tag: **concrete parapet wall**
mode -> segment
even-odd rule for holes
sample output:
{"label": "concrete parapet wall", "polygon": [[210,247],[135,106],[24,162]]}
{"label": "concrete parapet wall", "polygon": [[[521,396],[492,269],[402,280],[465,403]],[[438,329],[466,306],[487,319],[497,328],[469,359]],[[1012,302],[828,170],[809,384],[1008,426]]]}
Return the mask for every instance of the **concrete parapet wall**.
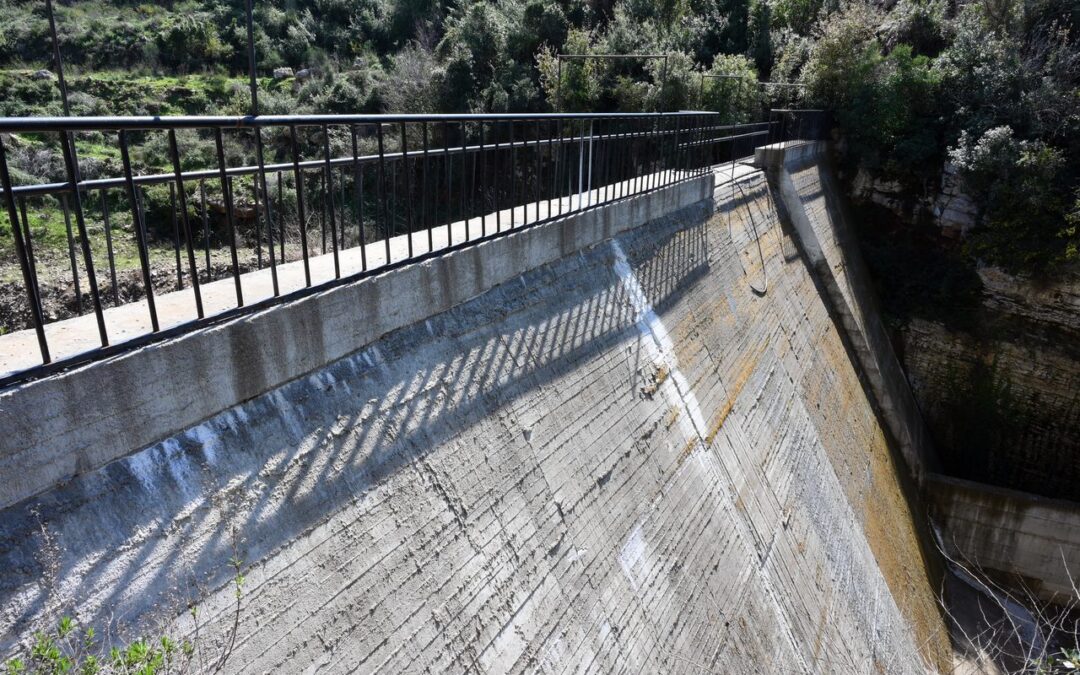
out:
{"label": "concrete parapet wall", "polygon": [[711,176],[691,180],[599,209],[584,211],[553,222],[522,230],[418,264],[409,266],[185,336],[0,393],[0,509],[76,476],[94,469],[353,352],[389,332],[450,308],[518,275],[707,197],[711,190]]}
{"label": "concrete parapet wall", "polygon": [[[166,380],[138,395],[175,391],[197,410],[140,447],[122,448],[145,431],[108,431],[110,447],[78,475],[0,513],[0,650],[24,639],[44,616],[76,609],[81,620],[131,632],[159,618],[171,632],[193,633],[186,604],[198,603],[207,650],[233,620],[230,557],[247,561],[238,640],[226,669],[241,672],[866,672],[921,673],[949,664],[948,638],[935,601],[937,589],[905,475],[837,322],[780,214],[765,174],[744,168],[737,179],[699,182],[586,214],[580,222],[546,225],[291,305],[161,347],[200,361],[181,389]],[[43,555],[42,525],[58,548],[55,584]],[[202,414],[225,398],[243,402]],[[130,368],[117,359],[98,370]]]}

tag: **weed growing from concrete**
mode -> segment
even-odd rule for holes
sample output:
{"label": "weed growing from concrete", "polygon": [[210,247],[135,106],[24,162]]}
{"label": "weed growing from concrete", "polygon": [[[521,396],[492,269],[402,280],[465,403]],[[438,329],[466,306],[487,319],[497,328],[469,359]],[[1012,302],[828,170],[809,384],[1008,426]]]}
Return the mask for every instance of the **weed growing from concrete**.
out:
{"label": "weed growing from concrete", "polygon": [[[81,675],[182,675],[198,673],[221,673],[235,646],[241,616],[244,582],[244,562],[238,554],[239,542],[234,533],[233,543],[234,555],[228,562],[232,570],[235,602],[231,626],[223,637],[227,647],[218,655],[208,660],[204,654],[198,606],[193,603],[189,608],[194,627],[191,639],[174,637],[164,634],[152,637],[140,637],[122,647],[111,645],[109,639],[101,639],[93,626],[82,626],[70,616],[62,616],[53,629],[36,632],[26,653],[4,659],[3,675],[60,675],[69,673]],[[56,545],[43,524],[42,529],[48,559],[44,563],[47,572],[55,571],[57,552],[48,547]]]}

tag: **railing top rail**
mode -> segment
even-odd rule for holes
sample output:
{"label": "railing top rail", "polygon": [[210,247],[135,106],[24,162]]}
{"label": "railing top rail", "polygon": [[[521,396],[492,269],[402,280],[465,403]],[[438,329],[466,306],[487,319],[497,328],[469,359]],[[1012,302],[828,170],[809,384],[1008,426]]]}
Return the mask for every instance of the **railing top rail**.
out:
{"label": "railing top rail", "polygon": [[75,117],[0,117],[0,133],[24,132],[175,129],[247,128],[357,124],[440,122],[459,122],[616,119],[662,118],[714,115],[719,113],[689,111],[648,113],[506,113],[484,114],[403,114],[307,115],[215,116],[97,116]]}
{"label": "railing top rail", "polygon": [[[532,147],[554,143],[561,145],[577,143],[582,140],[597,139],[625,139],[648,136],[665,137],[679,134],[678,130],[667,129],[658,131],[633,131],[597,134],[573,134],[561,137],[556,141],[551,139],[533,140],[524,139],[503,143],[498,147],[471,144],[433,148],[428,150],[388,151],[381,156],[387,160],[396,161],[406,157],[419,160],[431,156],[474,153],[486,150],[508,152],[515,148]],[[71,192],[71,182],[33,183],[14,186],[12,192],[19,198]],[[289,161],[267,163],[263,165],[226,166],[225,171],[228,176],[250,176],[260,172],[291,171],[295,165]],[[698,125],[698,130],[714,132],[730,132],[752,130],[775,125],[775,121]],[[79,189],[85,190],[121,188],[127,184],[124,177],[85,179],[78,182]],[[165,184],[176,180],[176,172],[155,172],[133,175],[132,182],[137,185]],[[330,166],[366,164],[376,163],[381,158],[378,154],[334,156],[329,161]],[[185,180],[206,180],[218,177],[219,168],[180,171],[180,176]],[[305,170],[323,167],[327,162],[324,158],[297,161],[296,166]],[[732,139],[745,138],[744,134],[726,137]],[[713,113],[701,112],[693,116],[702,117]],[[712,138],[712,142],[722,141],[726,138]],[[0,188],[0,198],[5,194],[4,189]]]}

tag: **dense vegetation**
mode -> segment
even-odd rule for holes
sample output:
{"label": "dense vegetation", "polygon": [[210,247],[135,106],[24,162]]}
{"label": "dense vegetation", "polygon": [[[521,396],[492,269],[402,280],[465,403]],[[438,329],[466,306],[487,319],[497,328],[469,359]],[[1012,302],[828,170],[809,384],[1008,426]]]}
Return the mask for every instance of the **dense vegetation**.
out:
{"label": "dense vegetation", "polygon": [[[669,60],[565,63],[561,72],[564,110],[723,109],[748,118],[755,105],[746,97],[733,103],[727,82],[708,78],[699,97],[699,72],[737,74],[808,84],[808,102],[833,109],[844,140],[846,162],[903,183],[914,196],[934,190],[945,162],[954,162],[979,206],[981,225],[967,242],[967,256],[1035,275],[1052,275],[1080,258],[1080,51],[1071,32],[1080,20],[1080,4],[1073,0],[899,0],[895,2],[804,0],[258,0],[255,11],[262,112],[383,112],[535,111],[552,109],[557,83],[556,53],[668,53]],[[245,27],[242,0],[186,0],[150,4],[124,0],[87,0],[56,5],[75,114],[247,112]],[[0,0],[5,29],[0,36],[0,115],[60,113],[55,81],[31,76],[36,69],[51,66],[50,45],[42,0]],[[30,179],[57,178],[58,162],[24,151],[17,165]],[[285,66],[304,77],[270,76]],[[153,165],[153,152],[139,156]]]}

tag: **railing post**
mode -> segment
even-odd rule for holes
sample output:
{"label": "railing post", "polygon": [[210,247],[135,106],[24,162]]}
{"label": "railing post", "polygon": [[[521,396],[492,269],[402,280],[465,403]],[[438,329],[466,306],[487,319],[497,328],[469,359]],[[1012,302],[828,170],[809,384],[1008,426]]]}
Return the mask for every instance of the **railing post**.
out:
{"label": "railing post", "polygon": [[302,257],[305,275],[305,287],[311,287],[311,278],[307,234],[307,227],[303,196],[303,175],[299,163],[299,151],[297,139],[297,129],[296,125],[290,125],[290,136],[291,152],[297,201],[297,209],[301,242]]}
{"label": "railing post", "polygon": [[590,118],[589,123],[588,167],[586,189],[586,208],[592,207],[592,196],[591,189],[592,181],[594,149],[593,136],[594,127],[592,118]]}
{"label": "railing post", "polygon": [[[221,184],[226,212],[226,219],[237,304],[242,307],[244,303],[239,268],[234,213],[234,203],[232,191],[232,183],[226,172],[222,130],[218,127],[215,131],[215,144]],[[194,256],[191,244],[191,236],[187,221],[186,205],[184,209],[183,218],[191,259],[192,275],[198,277],[195,269]],[[181,198],[181,205],[185,204],[186,198],[182,193]]]}
{"label": "railing post", "polygon": [[37,284],[36,275],[32,272],[26,246],[19,224],[14,193],[2,137],[0,137],[0,186],[4,191],[10,226],[14,237],[16,252],[19,262],[31,311],[32,322],[35,330],[43,363],[48,364],[51,360],[50,354],[44,330],[44,320],[40,300],[34,290]]}
{"label": "railing post", "polygon": [[133,178],[126,132],[121,130],[118,137],[123,168],[128,197],[131,203],[133,219],[133,228],[135,232],[147,301],[153,332],[160,330],[156,310],[144,221],[141,210],[137,193]]}
{"label": "railing post", "polygon": [[109,342],[103,314],[103,310],[94,267],[88,232],[86,225],[81,193],[79,186],[79,174],[74,143],[74,133],[62,132],[61,137],[61,142],[66,168],[66,173],[72,193],[75,211],[76,224],[78,231],[91,298],[98,327],[99,336],[102,346],[108,346]]}
{"label": "railing post", "polygon": [[577,193],[578,201],[578,210],[582,209],[582,203],[584,183],[584,125],[579,123],[578,128],[579,137],[578,142],[579,149],[578,156],[578,189]]}

